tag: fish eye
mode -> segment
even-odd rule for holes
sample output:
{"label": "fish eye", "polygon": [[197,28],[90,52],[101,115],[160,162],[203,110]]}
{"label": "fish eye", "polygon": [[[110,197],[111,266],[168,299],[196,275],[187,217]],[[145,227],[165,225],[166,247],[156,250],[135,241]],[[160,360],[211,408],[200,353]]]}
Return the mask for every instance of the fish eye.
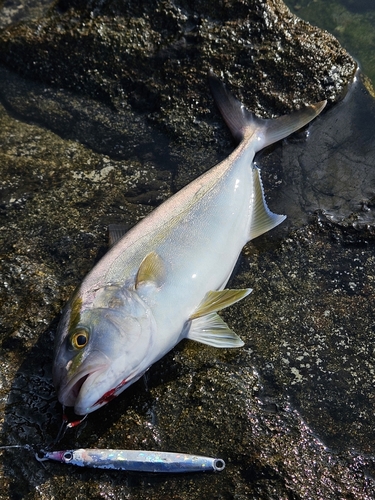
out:
{"label": "fish eye", "polygon": [[77,349],[81,349],[86,346],[88,342],[89,336],[88,332],[86,330],[80,329],[73,333],[72,337],[71,338],[71,343],[73,347]]}

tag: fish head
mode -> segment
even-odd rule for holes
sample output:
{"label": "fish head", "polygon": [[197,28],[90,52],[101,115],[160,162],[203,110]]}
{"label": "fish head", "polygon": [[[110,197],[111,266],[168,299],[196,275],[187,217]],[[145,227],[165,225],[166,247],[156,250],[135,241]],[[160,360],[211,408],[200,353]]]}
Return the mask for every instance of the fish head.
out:
{"label": "fish head", "polygon": [[155,336],[156,324],[150,309],[134,290],[122,289],[116,286],[108,286],[98,291],[94,302],[85,308],[78,296],[71,300],[64,311],[58,328],[53,367],[53,381],[58,393],[58,398],[62,405],[73,407],[76,415],[85,415],[96,410],[110,401],[142,376],[152,363],[152,348]]}

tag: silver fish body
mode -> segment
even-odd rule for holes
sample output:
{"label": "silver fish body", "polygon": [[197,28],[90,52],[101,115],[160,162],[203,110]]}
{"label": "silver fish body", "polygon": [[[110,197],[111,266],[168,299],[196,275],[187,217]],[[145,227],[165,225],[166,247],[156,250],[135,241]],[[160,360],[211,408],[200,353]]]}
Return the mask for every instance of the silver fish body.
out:
{"label": "silver fish body", "polygon": [[216,102],[232,132],[241,142],[230,156],[188,185],[157,208],[116,243],[86,277],[64,309],[57,332],[53,373],[53,377],[60,402],[66,406],[73,406],[77,414],[84,415],[100,408],[141,377],[150,366],[172,348],[184,337],[218,347],[239,347],[244,344],[216,312],[247,296],[252,290],[224,290],[225,286],[232,272],[242,248],[247,242],[281,223],[285,217],[271,213],[265,201],[259,170],[253,163],[254,154],[264,147],[290,134],[310,121],[323,109],[325,102],[307,107],[293,114],[273,120],[265,120],[254,117],[225,88],[215,77],[210,77]]}

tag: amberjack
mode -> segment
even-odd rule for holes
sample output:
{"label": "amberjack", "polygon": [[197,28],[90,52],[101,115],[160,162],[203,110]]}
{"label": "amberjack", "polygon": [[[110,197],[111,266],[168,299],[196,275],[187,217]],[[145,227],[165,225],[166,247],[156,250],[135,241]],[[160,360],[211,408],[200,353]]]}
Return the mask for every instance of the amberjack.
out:
{"label": "amberjack", "polygon": [[249,241],[270,230],[282,222],[286,216],[273,214],[266,205],[259,168],[253,164],[254,156],[258,151],[298,130],[319,114],[327,101],[311,105],[289,115],[273,119],[261,119],[249,112],[212,73],[209,78],[215,101],[225,120],[239,144],[227,158],[196,179],[167,200],[125,234],[101,259],[78,287],[65,307],[57,330],[53,368],[53,378],[60,402],[65,406],[71,406],[78,415],[85,415],[103,406],[140,378],[152,364],[162,357],[184,338],[221,348],[241,347],[244,343],[219,316],[218,311],[246,297],[252,289],[225,289],[243,246]]}

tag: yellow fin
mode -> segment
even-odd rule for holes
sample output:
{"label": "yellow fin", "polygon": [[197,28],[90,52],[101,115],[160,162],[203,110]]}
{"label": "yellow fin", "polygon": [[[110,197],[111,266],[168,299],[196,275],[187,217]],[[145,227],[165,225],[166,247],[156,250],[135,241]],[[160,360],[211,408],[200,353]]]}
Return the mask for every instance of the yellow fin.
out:
{"label": "yellow fin", "polygon": [[235,348],[242,347],[244,343],[228,326],[220,317],[217,313],[212,313],[205,316],[193,319],[187,336],[188,339],[192,340],[212,346],[220,348]]}
{"label": "yellow fin", "polygon": [[249,241],[266,232],[273,228],[285,220],[286,216],[282,215],[278,215],[271,212],[268,207],[265,198],[259,169],[257,167],[253,167],[253,176],[254,202],[252,212],[252,218],[250,226],[250,234],[248,235]]}
{"label": "yellow fin", "polygon": [[141,285],[147,283],[152,283],[159,288],[164,282],[164,277],[165,271],[164,264],[162,260],[159,255],[155,252],[150,252],[143,260],[138,270],[135,281],[135,287],[137,288]]}
{"label": "yellow fin", "polygon": [[250,294],[252,290],[250,289],[226,289],[221,291],[209,291],[205,296],[203,300],[195,311],[190,317],[191,320],[204,316],[211,313],[216,312],[229,306],[240,300]]}

